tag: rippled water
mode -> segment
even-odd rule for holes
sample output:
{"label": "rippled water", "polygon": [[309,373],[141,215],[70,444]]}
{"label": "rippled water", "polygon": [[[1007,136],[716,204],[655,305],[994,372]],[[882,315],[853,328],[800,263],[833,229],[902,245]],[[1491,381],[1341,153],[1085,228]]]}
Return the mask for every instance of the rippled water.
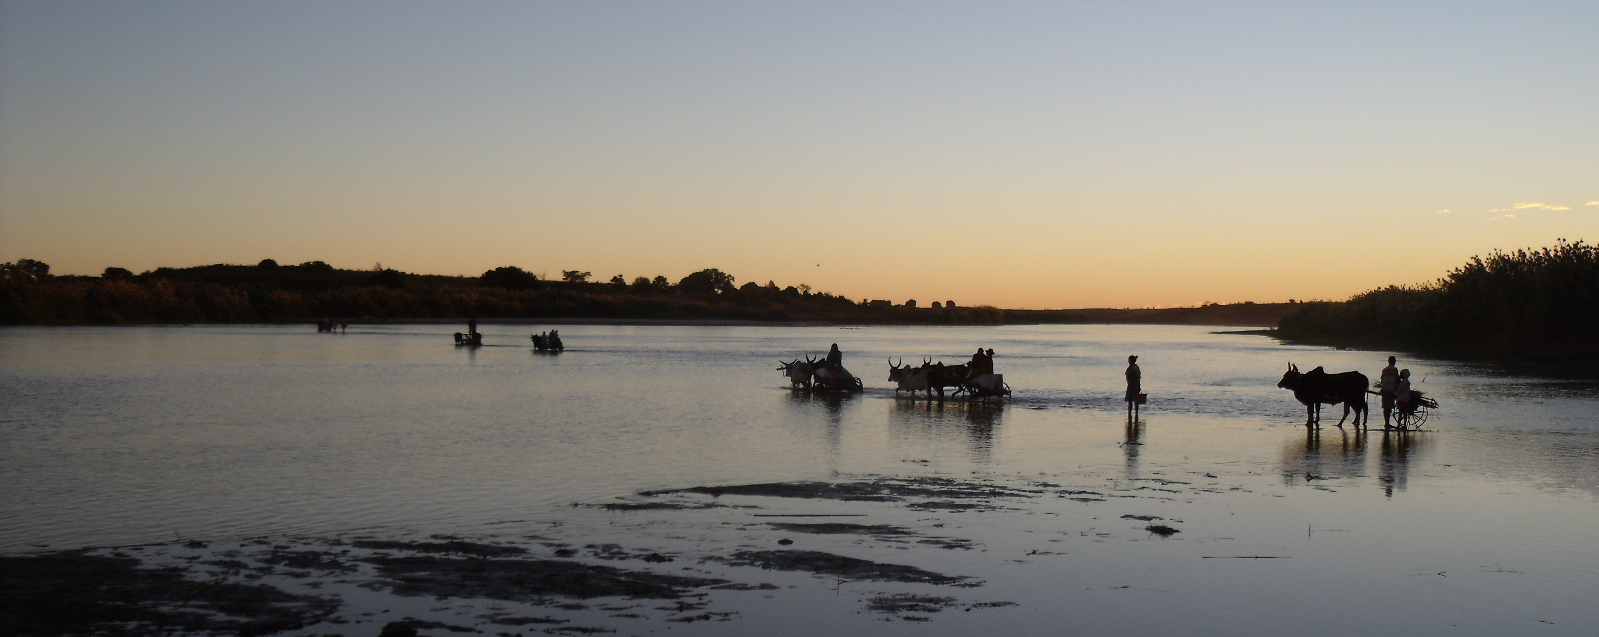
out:
{"label": "rippled water", "polygon": [[[483,349],[457,349],[443,326],[357,326],[343,335],[318,334],[302,326],[4,329],[0,337],[0,552],[277,534],[325,536],[363,529],[457,532],[514,520],[690,529],[714,523],[691,515],[593,519],[570,504],[606,502],[647,490],[759,482],[936,476],[1132,490],[1179,482],[1120,500],[1081,502],[1062,497],[946,521],[983,549],[934,552],[920,566],[980,576],[984,597],[1017,602],[1016,608],[941,614],[925,625],[875,622],[821,587],[768,604],[745,603],[740,621],[694,625],[702,633],[905,630],[957,634],[983,627],[1113,634],[1277,634],[1285,624],[1310,633],[1587,634],[1599,618],[1599,390],[1593,383],[1502,376],[1482,367],[1420,360],[1400,362],[1443,407],[1423,433],[1402,436],[1334,429],[1338,409],[1317,434],[1302,427],[1304,409],[1275,384],[1288,362],[1377,375],[1387,354],[1280,345],[1266,338],[1175,326],[1056,326],[983,328],[562,326],[567,352],[555,356],[531,352],[527,326],[488,326]],[[886,379],[888,356],[963,361],[977,346],[992,347],[1015,397],[1000,406],[897,399]],[[835,341],[868,388],[864,395],[831,399],[792,393],[775,369],[778,359],[821,353]],[[1150,401],[1137,428],[1126,423],[1119,393],[1127,354],[1139,354]],[[1122,515],[1155,516],[1182,530],[1162,540]],[[855,547],[892,556],[896,547]]]}

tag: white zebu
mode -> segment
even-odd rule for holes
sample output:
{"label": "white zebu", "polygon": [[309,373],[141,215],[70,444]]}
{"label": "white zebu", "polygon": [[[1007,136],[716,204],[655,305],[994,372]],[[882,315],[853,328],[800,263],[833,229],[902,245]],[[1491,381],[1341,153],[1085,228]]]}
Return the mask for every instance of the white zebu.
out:
{"label": "white zebu", "polygon": [[812,384],[812,378],[818,362],[807,356],[805,361],[795,360],[791,362],[786,362],[779,360],[781,366],[776,370],[782,372],[789,378],[793,388],[803,388],[810,391]]}
{"label": "white zebu", "polygon": [[889,372],[888,380],[896,382],[896,396],[901,391],[909,391],[914,400],[916,391],[924,391],[929,399],[932,391],[930,382],[932,370],[929,366],[930,359],[924,361],[923,365],[919,367],[904,366],[889,359],[891,368]]}

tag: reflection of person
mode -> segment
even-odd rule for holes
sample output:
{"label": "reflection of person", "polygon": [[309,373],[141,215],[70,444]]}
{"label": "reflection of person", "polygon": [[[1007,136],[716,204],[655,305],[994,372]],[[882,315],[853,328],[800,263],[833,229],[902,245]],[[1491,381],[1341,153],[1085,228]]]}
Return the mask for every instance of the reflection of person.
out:
{"label": "reflection of person", "polygon": [[1127,385],[1125,399],[1128,405],[1129,416],[1136,414],[1138,409],[1137,402],[1138,395],[1141,391],[1141,371],[1136,362],[1138,357],[1131,354],[1128,358],[1128,364],[1125,374]]}
{"label": "reflection of person", "polygon": [[842,354],[837,343],[833,343],[830,350],[826,356],[824,363],[828,367],[836,369],[840,369],[842,365]]}
{"label": "reflection of person", "polygon": [[1395,405],[1395,394],[1399,381],[1400,373],[1396,366],[1396,359],[1393,355],[1388,360],[1388,366],[1381,371],[1379,386],[1379,391],[1381,398],[1381,405],[1383,410],[1385,427],[1389,426],[1392,411]]}

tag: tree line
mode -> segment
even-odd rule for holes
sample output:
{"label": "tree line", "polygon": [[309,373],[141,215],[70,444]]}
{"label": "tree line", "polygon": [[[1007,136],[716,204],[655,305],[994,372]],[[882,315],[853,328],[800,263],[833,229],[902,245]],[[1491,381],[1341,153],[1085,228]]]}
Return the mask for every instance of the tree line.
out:
{"label": "tree line", "polygon": [[1486,257],[1476,256],[1432,283],[1413,286],[1391,286],[1364,292],[1342,302],[1313,302],[1282,318],[1277,332],[1284,338],[1313,342],[1364,344],[1456,357],[1538,361],[1591,360],[1599,356],[1599,249],[1582,241],[1570,242],[1560,238],[1554,246],[1510,252],[1496,251]]}
{"label": "tree line", "polygon": [[[353,319],[578,318],[869,322],[947,324],[998,324],[1006,322],[1006,311],[991,307],[958,307],[952,300],[923,309],[914,302],[860,301],[813,290],[805,284],[780,287],[773,282],[737,284],[734,276],[714,268],[694,272],[674,282],[663,276],[593,282],[591,272],[564,270],[559,280],[548,280],[515,266],[498,267],[475,277],[415,274],[377,266],[369,270],[338,269],[320,260],[284,266],[269,258],[254,265],[219,264],[186,268],[161,268],[137,274],[123,268],[109,267],[99,276],[51,276],[48,263],[22,259],[0,265],[0,324],[25,325],[291,322],[332,318]],[[1041,316],[1071,323],[1071,314],[1045,315],[1026,313],[1034,322]]]}

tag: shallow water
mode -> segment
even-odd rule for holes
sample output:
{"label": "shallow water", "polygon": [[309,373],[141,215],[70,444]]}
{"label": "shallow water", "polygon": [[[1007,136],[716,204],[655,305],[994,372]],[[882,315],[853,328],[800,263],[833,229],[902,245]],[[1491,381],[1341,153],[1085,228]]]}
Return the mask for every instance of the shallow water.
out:
{"label": "shallow water", "polygon": [[[1401,435],[1333,428],[1341,409],[1328,408],[1320,431],[1306,432],[1303,408],[1275,384],[1288,362],[1377,375],[1387,354],[1282,345],[1265,338],[1177,326],[860,327],[560,327],[569,350],[556,356],[531,352],[527,326],[488,326],[483,349],[455,349],[441,326],[358,326],[339,336],[295,326],[4,329],[0,342],[0,551],[16,554],[71,547],[273,536],[314,544],[359,533],[387,536],[468,535],[497,541],[606,542],[680,555],[721,576],[779,584],[779,594],[715,593],[716,621],[667,625],[663,614],[559,610],[584,626],[721,634],[1037,632],[1226,634],[1335,633],[1591,634],[1599,591],[1599,386],[1500,375],[1485,367],[1421,360],[1400,362],[1442,406],[1424,433]],[[639,491],[763,482],[872,480],[875,476],[957,478],[1028,491],[979,510],[939,510],[892,504],[745,496],[699,497],[707,503],[760,507],[618,512],[574,504],[641,502]],[[962,362],[977,345],[993,348],[1015,398],[997,406],[897,398],[886,380],[887,356]],[[737,549],[768,548],[780,537],[806,548],[971,577],[978,588],[871,582],[718,564]],[[860,397],[826,398],[789,392],[776,359],[821,353],[834,341],[869,388]],[[844,519],[968,543],[959,549],[859,535],[818,535],[770,527],[762,516],[793,513],[863,516]],[[1128,426],[1120,396],[1126,354],[1139,354],[1149,400],[1136,427]],[[954,607],[895,612],[872,611],[871,598],[898,592],[949,597]],[[356,588],[339,592],[351,610],[399,603]],[[452,615],[423,602],[407,611],[418,617]],[[1163,523],[1179,531],[1165,539],[1144,528]]]}

